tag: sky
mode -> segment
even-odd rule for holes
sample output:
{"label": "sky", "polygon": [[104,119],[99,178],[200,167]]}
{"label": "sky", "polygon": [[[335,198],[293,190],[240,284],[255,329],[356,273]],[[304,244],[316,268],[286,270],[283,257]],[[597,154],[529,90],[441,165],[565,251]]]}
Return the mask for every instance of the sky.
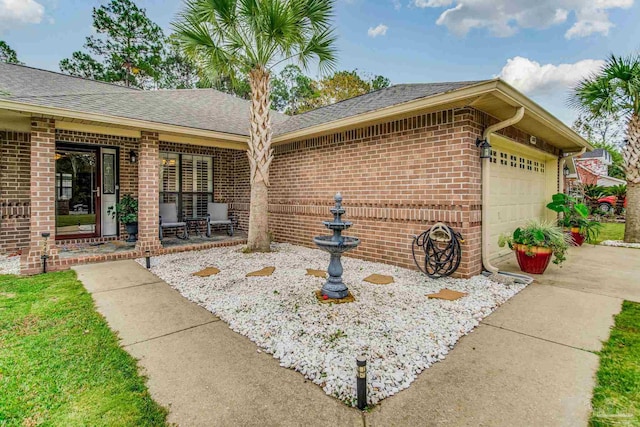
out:
{"label": "sky", "polygon": [[[569,125],[578,114],[567,105],[571,87],[581,78],[599,69],[609,54],[625,55],[640,52],[640,1],[628,0],[335,0],[335,25],[338,38],[338,69],[357,70],[372,75],[385,75],[394,83],[477,80],[502,77]],[[83,47],[85,37],[92,34],[91,8],[105,4],[108,0],[0,0],[0,38],[17,51],[20,60],[29,66],[59,71],[58,62]],[[139,6],[146,9],[148,16],[169,34],[177,13],[182,8],[182,0],[136,0]],[[316,78],[317,70],[311,69],[308,73]]]}

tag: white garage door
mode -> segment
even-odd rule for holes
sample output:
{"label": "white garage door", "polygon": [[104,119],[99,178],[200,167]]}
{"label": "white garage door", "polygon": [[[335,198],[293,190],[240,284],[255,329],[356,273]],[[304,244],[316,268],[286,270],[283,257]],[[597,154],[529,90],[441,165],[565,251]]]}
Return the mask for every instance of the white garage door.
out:
{"label": "white garage door", "polygon": [[537,218],[545,220],[554,217],[546,207],[557,188],[557,159],[540,151],[530,148],[498,136],[491,136],[491,143],[494,149],[494,155],[491,166],[489,208],[490,246],[489,250],[490,258],[494,260],[510,253],[509,248],[499,248],[497,242],[501,233],[510,233],[530,219]]}

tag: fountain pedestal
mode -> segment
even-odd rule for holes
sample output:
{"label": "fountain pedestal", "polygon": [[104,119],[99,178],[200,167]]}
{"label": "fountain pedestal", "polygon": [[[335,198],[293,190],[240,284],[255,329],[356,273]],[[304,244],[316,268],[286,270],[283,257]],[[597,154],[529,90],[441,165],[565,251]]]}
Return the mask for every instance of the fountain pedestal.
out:
{"label": "fountain pedestal", "polygon": [[330,254],[330,261],[328,269],[329,276],[322,288],[321,293],[329,298],[336,299],[346,298],[349,294],[348,289],[342,280],[343,268],[341,262],[341,257],[343,253],[355,248],[359,245],[360,241],[358,238],[342,236],[342,231],[351,227],[352,223],[343,221],[340,217],[346,212],[342,205],[342,197],[339,192],[334,196],[335,206],[329,210],[335,215],[333,221],[324,221],[323,224],[329,229],[333,231],[332,236],[318,236],[313,239],[314,243],[321,249]]}

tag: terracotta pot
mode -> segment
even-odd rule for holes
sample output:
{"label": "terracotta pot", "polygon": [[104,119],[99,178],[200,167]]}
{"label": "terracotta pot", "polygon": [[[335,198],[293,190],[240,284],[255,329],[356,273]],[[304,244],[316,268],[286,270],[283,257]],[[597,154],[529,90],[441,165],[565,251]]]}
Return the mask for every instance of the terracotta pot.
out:
{"label": "terracotta pot", "polygon": [[572,228],[571,227],[570,233],[574,241],[573,246],[582,246],[584,242],[585,238],[581,233],[580,235],[580,229],[576,227]]}
{"label": "terracotta pot", "polygon": [[522,271],[531,274],[543,274],[547,267],[552,257],[552,251],[550,248],[538,247],[535,246],[529,247],[525,245],[514,245],[517,261]]}

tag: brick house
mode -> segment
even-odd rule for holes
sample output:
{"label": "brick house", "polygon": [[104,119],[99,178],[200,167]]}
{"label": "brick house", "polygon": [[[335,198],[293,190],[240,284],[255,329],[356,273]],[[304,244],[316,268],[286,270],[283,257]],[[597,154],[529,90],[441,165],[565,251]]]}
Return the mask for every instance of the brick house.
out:
{"label": "brick house", "polygon": [[613,163],[609,152],[602,148],[598,148],[594,150],[575,157],[572,162],[568,162],[568,171],[566,189],[570,190],[581,184],[586,185],[597,185],[605,187],[609,187],[619,185],[626,185],[626,181],[621,179],[609,176],[608,169]]}
{"label": "brick house", "polygon": [[[509,252],[497,247],[497,237],[531,218],[552,218],[544,205],[558,189],[565,155],[591,146],[556,118],[503,81],[496,79],[488,81],[398,85],[291,117],[273,111],[275,158],[271,166],[269,224],[274,240],[310,246],[312,237],[324,232],[321,221],[327,219],[334,192],[343,192],[348,218],[355,223],[350,233],[361,238],[362,244],[352,256],[412,268],[411,238],[439,220],[447,223],[464,235],[463,258],[457,274],[467,278]],[[21,266],[23,275],[40,272],[43,233],[50,233],[49,268],[62,269],[77,263],[168,252],[158,238],[158,211],[160,201],[177,203],[183,216],[199,216],[208,201],[224,201],[237,218],[240,231],[247,228],[250,195],[249,166],[245,150],[248,137],[248,102],[213,90],[141,91],[17,65],[0,64],[0,252],[22,251]],[[135,249],[110,255],[69,258],[59,257],[58,248],[67,242],[97,242],[126,238],[124,229],[105,213],[123,194],[132,194],[139,199],[139,235]],[[492,146],[492,157],[483,161],[475,142],[486,138]]]}

